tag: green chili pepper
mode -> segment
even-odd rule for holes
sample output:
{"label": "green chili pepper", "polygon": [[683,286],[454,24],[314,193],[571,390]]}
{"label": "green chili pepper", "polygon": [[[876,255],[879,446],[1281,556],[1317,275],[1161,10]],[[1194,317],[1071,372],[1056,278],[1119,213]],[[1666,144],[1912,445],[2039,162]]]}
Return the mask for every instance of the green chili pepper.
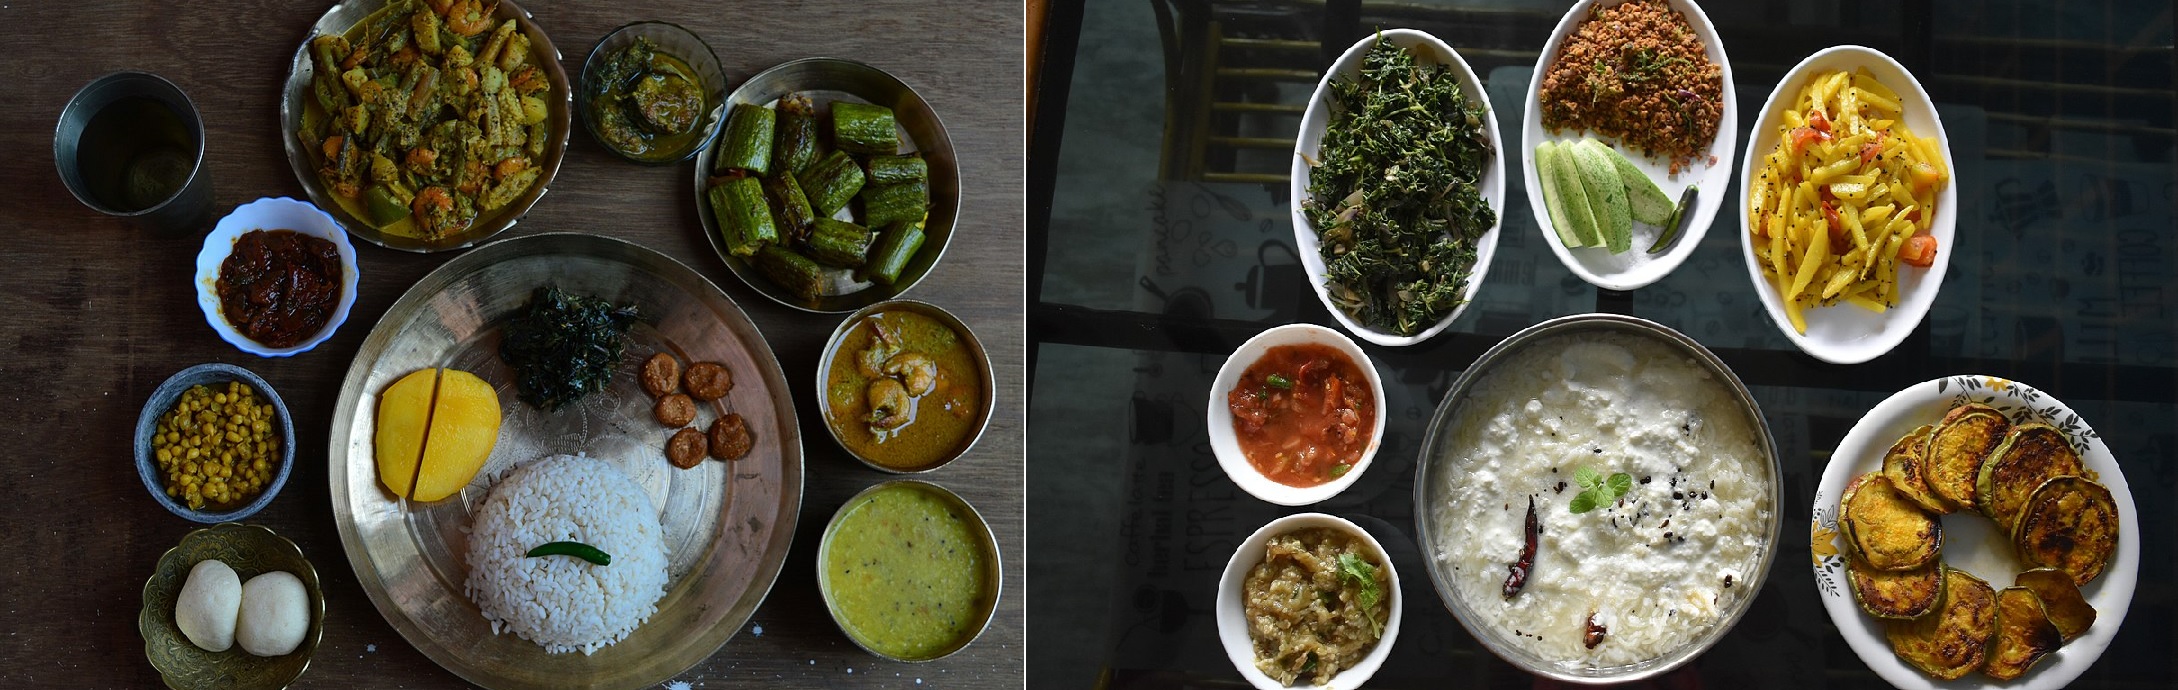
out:
{"label": "green chili pepper", "polygon": [[544,544],[527,551],[527,557],[538,557],[560,555],[576,557],[599,566],[609,566],[611,561],[610,555],[592,546],[578,542],[562,541]]}
{"label": "green chili pepper", "polygon": [[1294,384],[1292,380],[1277,374],[1272,374],[1266,377],[1266,382],[1269,386],[1283,390],[1289,390],[1293,388]]}

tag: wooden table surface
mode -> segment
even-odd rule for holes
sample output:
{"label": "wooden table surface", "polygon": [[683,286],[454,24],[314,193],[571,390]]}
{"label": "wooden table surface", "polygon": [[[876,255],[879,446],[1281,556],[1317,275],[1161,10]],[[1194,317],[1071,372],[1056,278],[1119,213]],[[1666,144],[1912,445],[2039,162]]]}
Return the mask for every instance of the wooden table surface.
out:
{"label": "wooden table surface", "polygon": [[[148,235],[78,204],[59,181],[50,150],[57,114],[76,89],[102,74],[130,68],[161,74],[190,94],[205,121],[216,216],[261,196],[306,198],[282,154],[277,107],[290,56],[326,4],[222,0],[174,3],[0,1],[0,233],[0,374],[11,389],[0,393],[6,560],[0,571],[0,687],[158,687],[135,626],[141,589],[159,556],[198,526],[168,513],[149,497],[133,469],[130,433],[149,391],[174,371],[209,360],[238,364],[261,374],[283,396],[297,421],[296,466],[283,492],[254,519],[297,542],[321,574],[328,609],[323,641],[300,687],[439,687],[465,684],[426,658],[389,627],[358,585],[336,532],[327,487],[326,440],[342,377],[370,328],[406,288],[454,254],[410,255],[357,242],[362,283],[351,317],[332,339],[299,357],[261,360],[223,343],[203,321],[190,288],[193,260],[210,225],[171,235]],[[845,56],[879,66],[918,88],[947,123],[960,162],[962,201],[955,237],[942,262],[910,295],[958,313],[985,341],[997,375],[997,411],[972,455],[923,478],[954,488],[983,511],[1001,542],[1005,581],[998,615],[981,638],[959,655],[926,665],[886,662],[857,649],[832,623],[814,586],[814,549],[822,525],[850,495],[888,477],[854,462],[824,433],[812,385],[793,385],[804,440],[806,485],[793,551],[763,607],[717,654],[676,678],[697,687],[1019,687],[1024,676],[1024,483],[1022,5],[1008,1],[967,5],[900,1],[592,2],[533,0],[525,4],[559,49],[572,78],[592,44],[622,22],[654,18],[684,25],[709,41],[736,83],[775,63],[815,55]],[[614,159],[577,125],[558,179],[525,220],[500,238],[552,231],[590,232],[637,241],[694,267],[722,287],[763,330],[791,382],[808,382],[837,316],[805,314],[774,304],[735,279],[703,240],[689,185],[692,164],[643,168]]]}

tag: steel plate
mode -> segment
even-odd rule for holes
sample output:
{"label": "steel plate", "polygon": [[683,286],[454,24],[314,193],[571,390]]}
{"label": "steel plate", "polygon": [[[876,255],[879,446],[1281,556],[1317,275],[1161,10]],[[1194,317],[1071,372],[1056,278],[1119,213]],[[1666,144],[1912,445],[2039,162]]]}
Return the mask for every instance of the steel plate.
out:
{"label": "steel plate", "polygon": [[[363,344],[343,383],[329,438],[329,492],[346,554],[365,592],[391,625],[427,656],[468,681],[490,688],[643,687],[668,679],[716,653],[754,612],[774,582],[790,546],[802,492],[802,452],[796,416],[783,372],[758,330],[726,295],[699,274],[662,254],[625,241],[582,234],[543,234],[496,242],[459,256],[423,278],[394,304]],[[512,633],[496,634],[464,591],[467,524],[495,478],[521,463],[558,453],[582,453],[619,467],[643,488],[660,511],[669,558],[669,585],[656,613],[628,637],[593,654],[552,654]],[[456,496],[434,503],[407,503],[378,482],[373,447],[377,395],[401,375],[437,365],[473,372],[497,388],[505,421],[484,470]],[[508,370],[496,354],[501,323],[546,284],[638,307],[642,318],[630,333],[623,366],[606,390],[548,415],[518,400]],[[641,361],[662,350],[688,361],[717,361],[731,369],[735,383],[730,395],[704,408],[695,424],[704,429],[720,413],[740,413],[753,433],[755,448],[733,463],[707,460],[691,471],[673,468],[662,449],[671,432],[651,419],[652,402],[635,377]]]}
{"label": "steel plate", "polygon": [[[895,113],[902,144],[901,153],[922,153],[929,169],[930,210],[925,225],[926,243],[907,263],[896,282],[888,286],[865,278],[858,270],[827,268],[821,296],[806,299],[773,283],[747,259],[732,255],[725,246],[719,224],[706,200],[714,163],[726,127],[720,126],[713,134],[713,141],[697,154],[693,182],[697,215],[716,254],[738,278],[762,295],[791,308],[818,313],[845,313],[905,294],[924,278],[941,259],[952,237],[960,204],[959,166],[945,126],[921,94],[892,74],[872,66],[841,58],[815,57],[786,62],[751,77],[729,95],[725,109],[745,103],[774,108],[778,100],[792,94],[806,95],[818,107],[821,131],[829,131],[828,104],[839,100],[890,107]],[[851,212],[843,209],[833,217],[853,221]]]}

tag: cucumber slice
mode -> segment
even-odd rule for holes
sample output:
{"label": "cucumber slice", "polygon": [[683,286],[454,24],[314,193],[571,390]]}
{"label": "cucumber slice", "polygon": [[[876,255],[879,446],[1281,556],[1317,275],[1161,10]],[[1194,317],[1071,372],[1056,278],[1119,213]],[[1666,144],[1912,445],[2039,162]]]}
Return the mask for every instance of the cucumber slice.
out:
{"label": "cucumber slice", "polygon": [[[1567,207],[1568,198],[1566,188],[1570,186],[1574,195],[1580,192],[1578,180],[1569,175],[1562,148],[1557,142],[1546,141],[1536,147],[1535,158],[1537,176],[1541,183],[1544,201],[1552,228],[1563,245],[1571,249],[1586,246],[1588,242]],[[1586,216],[1585,198],[1573,205]],[[1592,223],[1592,219],[1582,218],[1587,221]]]}
{"label": "cucumber slice", "polygon": [[1675,204],[1655,183],[1651,178],[1636,167],[1630,159],[1620,152],[1593,140],[1583,140],[1608,152],[1616,170],[1626,188],[1632,217],[1636,221],[1662,227],[1669,223],[1675,211]]}
{"label": "cucumber slice", "polygon": [[1612,154],[1600,142],[1585,138],[1571,147],[1597,228],[1601,234],[1602,244],[1613,254],[1621,253],[1630,249],[1632,219],[1625,185],[1611,159]]}

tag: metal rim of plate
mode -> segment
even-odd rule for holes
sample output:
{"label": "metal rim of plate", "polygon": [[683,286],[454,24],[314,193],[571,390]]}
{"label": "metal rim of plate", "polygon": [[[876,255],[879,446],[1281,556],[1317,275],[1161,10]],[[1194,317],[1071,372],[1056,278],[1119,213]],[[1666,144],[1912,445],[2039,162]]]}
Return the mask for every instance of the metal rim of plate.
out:
{"label": "metal rim of plate", "polygon": [[[1554,318],[1523,329],[1490,348],[1456,380],[1434,411],[1418,454],[1414,487],[1415,525],[1419,543],[1427,550],[1443,527],[1433,517],[1432,458],[1441,456],[1440,445],[1447,442],[1458,411],[1473,387],[1495,370],[1495,365],[1540,341],[1586,333],[1618,333],[1654,341],[1697,362],[1718,384],[1729,390],[1747,416],[1767,465],[1769,514],[1765,541],[1745,591],[1760,593],[1775,560],[1782,521],[1782,472],[1773,437],[1754,397],[1737,375],[1709,349],[1674,329],[1639,317],[1605,313],[1589,313]],[[1664,674],[1697,658],[1725,636],[1753,606],[1754,594],[1737,600],[1730,611],[1710,629],[1683,645],[1646,660],[1621,666],[1576,670],[1558,665],[1511,644],[1499,631],[1485,627],[1465,606],[1445,567],[1435,558],[1422,559],[1436,593],[1463,628],[1498,657],[1530,673],[1571,683],[1598,684],[1629,682]]]}
{"label": "metal rim of plate", "polygon": [[384,233],[345,210],[317,176],[315,159],[298,137],[315,69],[308,51],[312,40],[324,34],[341,35],[388,4],[385,0],[352,0],[334,4],[316,21],[292,57],[280,104],[283,149],[291,168],[311,201],[354,237],[390,249],[424,254],[469,248],[514,226],[546,192],[561,167],[572,128],[573,90],[561,62],[564,57],[534,20],[531,13],[511,0],[499,0],[494,22],[512,19],[531,42],[532,52],[551,57],[538,66],[548,75],[553,96],[547,99],[549,135],[540,167],[544,170],[534,185],[489,223],[471,225],[465,232],[432,243]]}
{"label": "metal rim of plate", "polygon": [[814,313],[844,313],[906,294],[932,271],[949,245],[959,212],[960,188],[957,160],[945,126],[920,93],[894,75],[873,66],[842,58],[814,57],[785,62],[743,81],[726,99],[727,120],[734,105],[744,103],[765,106],[788,94],[808,93],[820,106],[847,95],[855,101],[890,106],[906,135],[902,143],[923,154],[928,164],[931,208],[925,226],[926,242],[890,287],[854,277],[852,269],[827,269],[828,289],[839,292],[810,301],[784,291],[743,258],[729,253],[705,198],[713,163],[728,127],[722,124],[696,157],[693,182],[695,208],[708,244],[736,277],[761,295],[788,307]]}
{"label": "metal rim of plate", "polygon": [[[723,291],[688,266],[632,242],[586,234],[552,233],[496,241],[457,257],[427,275],[395,302],[364,341],[342,384],[328,439],[328,482],[336,526],[359,585],[392,628],[433,661],[471,683],[490,688],[601,687],[635,688],[658,684],[713,656],[744,625],[775,584],[791,546],[802,495],[803,450],[791,390],[780,365],[756,327]],[[661,512],[669,556],[669,584],[654,613],[626,637],[592,654],[553,654],[511,632],[495,633],[464,590],[466,543],[452,544],[495,476],[540,456],[580,451],[629,473]],[[419,504],[395,496],[379,484],[373,441],[377,395],[398,376],[430,365],[470,370],[494,385],[502,399],[503,423],[490,461],[455,498]],[[629,349],[609,389],[558,413],[545,414],[516,401],[496,356],[497,323],[546,282],[638,307],[643,319],[629,332]],[[706,460],[693,470],[673,469],[661,455],[669,431],[648,419],[651,402],[635,380],[646,339],[662,342],[680,357],[718,359],[736,370],[736,387],[721,403],[746,416],[758,446],[736,462]],[[635,408],[644,420],[596,420],[586,404]],[[668,338],[689,328],[718,333],[713,339],[692,344]],[[563,437],[578,425],[582,429],[573,449]],[[684,300],[667,304],[644,296]]]}

